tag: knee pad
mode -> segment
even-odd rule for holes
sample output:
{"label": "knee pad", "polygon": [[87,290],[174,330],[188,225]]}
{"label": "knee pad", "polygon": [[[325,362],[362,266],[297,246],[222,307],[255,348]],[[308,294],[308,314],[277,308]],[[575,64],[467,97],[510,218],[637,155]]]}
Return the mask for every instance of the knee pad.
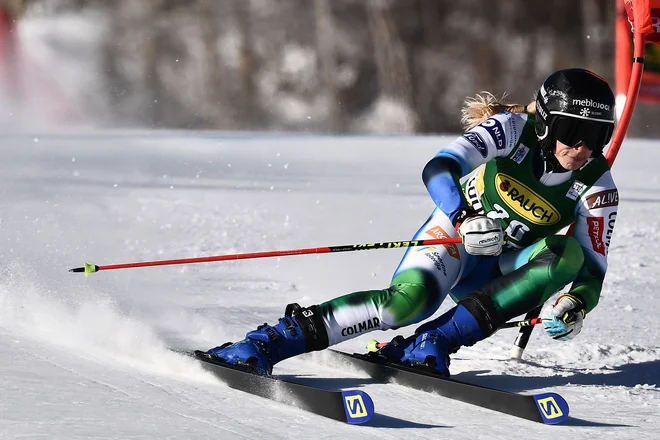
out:
{"label": "knee pad", "polygon": [[477,290],[466,297],[459,302],[476,320],[484,336],[487,337],[491,335],[502,325],[503,321],[500,313],[496,307],[492,298],[482,292]]}

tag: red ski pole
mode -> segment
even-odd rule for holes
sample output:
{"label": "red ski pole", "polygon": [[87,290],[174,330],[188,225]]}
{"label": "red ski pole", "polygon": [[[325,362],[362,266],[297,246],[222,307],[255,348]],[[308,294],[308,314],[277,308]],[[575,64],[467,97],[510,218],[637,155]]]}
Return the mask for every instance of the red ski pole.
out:
{"label": "red ski pole", "polygon": [[235,254],[214,256],[193,258],[137,262],[102,266],[85,263],[84,267],[73,268],[68,271],[72,272],[85,273],[86,277],[90,274],[103,270],[107,270],[183,264],[249,259],[309,254],[317,254],[381,249],[404,248],[422,246],[460,244],[463,240],[459,237],[453,238],[449,237],[439,239],[386,242],[321,247],[290,250]]}

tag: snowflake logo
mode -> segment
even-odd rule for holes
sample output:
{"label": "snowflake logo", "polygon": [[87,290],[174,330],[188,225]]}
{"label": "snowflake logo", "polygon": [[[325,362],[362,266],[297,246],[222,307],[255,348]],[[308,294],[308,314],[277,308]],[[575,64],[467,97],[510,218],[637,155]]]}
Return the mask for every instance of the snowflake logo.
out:
{"label": "snowflake logo", "polygon": [[580,112],[580,115],[584,117],[588,117],[590,112],[588,108],[582,108]]}

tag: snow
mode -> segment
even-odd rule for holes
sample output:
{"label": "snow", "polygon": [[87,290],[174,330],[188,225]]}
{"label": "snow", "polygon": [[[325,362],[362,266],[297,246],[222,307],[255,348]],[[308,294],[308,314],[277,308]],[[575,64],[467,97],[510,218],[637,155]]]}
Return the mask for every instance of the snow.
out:
{"label": "snow", "polygon": [[[367,426],[350,426],[228,388],[189,359],[171,352],[168,348],[205,348],[242,337],[247,330],[281,316],[287,303],[315,304],[356,290],[386,287],[403,251],[385,250],[108,271],[86,276],[66,272],[87,262],[102,265],[141,261],[408,239],[434,207],[419,178],[423,165],[450,137],[332,137],[164,131],[92,131],[78,133],[4,133],[0,141],[0,405],[0,438],[123,439],[269,438],[273,439],[398,438],[508,439],[515,435],[538,438],[653,439],[660,416],[659,374],[660,358],[658,275],[660,259],[657,254],[660,176],[656,172],[660,151],[655,141],[626,140],[614,168],[621,204],[610,252],[610,266],[599,307],[586,318],[582,334],[570,343],[556,342],[536,330],[521,363],[507,359],[516,330],[502,330],[488,340],[454,354],[451,371],[461,380],[526,393],[557,391],[569,401],[572,417],[562,426],[545,426],[393,384],[374,384],[362,373],[316,352],[277,365],[276,373],[302,375],[302,381],[330,388],[361,388],[373,397],[377,414]],[[339,349],[362,351],[368,338],[388,339],[397,333],[374,333],[342,344]]]}

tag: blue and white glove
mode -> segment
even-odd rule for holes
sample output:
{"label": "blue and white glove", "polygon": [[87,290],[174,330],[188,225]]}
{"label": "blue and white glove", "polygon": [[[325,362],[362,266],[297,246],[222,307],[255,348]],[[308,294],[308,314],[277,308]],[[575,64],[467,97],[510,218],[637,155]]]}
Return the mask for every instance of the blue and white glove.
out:
{"label": "blue and white glove", "polygon": [[583,324],[583,320],[586,315],[582,301],[576,297],[570,294],[562,294],[557,299],[555,303],[546,303],[541,312],[542,325],[547,334],[555,340],[567,341],[572,339],[580,333]]}

